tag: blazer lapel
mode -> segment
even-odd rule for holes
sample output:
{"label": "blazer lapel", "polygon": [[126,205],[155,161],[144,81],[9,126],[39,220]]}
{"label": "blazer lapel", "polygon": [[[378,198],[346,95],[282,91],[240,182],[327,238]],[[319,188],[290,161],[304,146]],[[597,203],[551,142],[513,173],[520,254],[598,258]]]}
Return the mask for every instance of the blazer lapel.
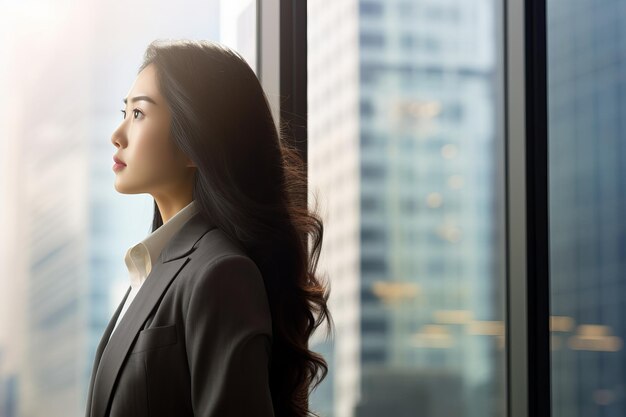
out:
{"label": "blazer lapel", "polygon": [[[204,217],[200,211],[192,216],[170,240],[161,253],[148,276],[109,340],[104,347],[99,362],[96,366],[93,387],[93,391],[90,410],[92,417],[105,417],[116,380],[132,344],[148,317],[160,300],[169,285],[190,259],[188,255],[194,250],[199,239],[207,232],[216,226]],[[107,327],[107,334],[111,333]]]}
{"label": "blazer lapel", "polygon": [[112,331],[129,294],[132,287],[129,286],[122,300],[114,313],[107,326],[96,350],[94,363],[91,375],[88,393],[86,412],[86,417],[90,416],[92,397],[92,391],[95,378],[95,375],[99,365],[103,351],[108,341]]}

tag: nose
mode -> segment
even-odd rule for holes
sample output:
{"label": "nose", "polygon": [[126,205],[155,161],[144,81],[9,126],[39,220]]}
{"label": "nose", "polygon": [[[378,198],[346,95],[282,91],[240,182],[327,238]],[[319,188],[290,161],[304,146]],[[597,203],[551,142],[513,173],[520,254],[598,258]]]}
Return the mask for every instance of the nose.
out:
{"label": "nose", "polygon": [[123,122],[113,133],[111,137],[111,143],[117,148],[121,147],[125,142],[126,144],[126,136],[123,127]]}

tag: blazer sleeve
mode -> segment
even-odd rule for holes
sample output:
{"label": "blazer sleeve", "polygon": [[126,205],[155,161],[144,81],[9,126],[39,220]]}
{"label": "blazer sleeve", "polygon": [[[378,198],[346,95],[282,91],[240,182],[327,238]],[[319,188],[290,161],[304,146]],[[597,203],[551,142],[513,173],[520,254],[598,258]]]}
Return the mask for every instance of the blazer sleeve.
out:
{"label": "blazer sleeve", "polygon": [[246,416],[273,417],[274,413],[269,384],[269,366],[271,355],[272,327],[268,300],[260,271],[252,259],[241,255],[226,255],[214,261],[194,279],[185,320],[185,339],[191,379],[191,400],[195,417],[242,417]]}

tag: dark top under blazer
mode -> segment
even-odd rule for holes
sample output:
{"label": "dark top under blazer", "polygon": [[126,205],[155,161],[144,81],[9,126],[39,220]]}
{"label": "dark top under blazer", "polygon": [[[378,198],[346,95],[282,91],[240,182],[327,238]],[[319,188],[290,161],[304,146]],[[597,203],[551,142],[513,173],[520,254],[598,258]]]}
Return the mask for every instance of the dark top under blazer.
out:
{"label": "dark top under blazer", "polygon": [[192,416],[213,417],[274,416],[269,384],[272,331],[270,310],[261,273],[252,259],[198,212],[187,221],[165,246],[153,268],[109,340],[110,335],[130,290],[129,288],[106,328],[96,352],[87,399],[86,417],[177,417]]}

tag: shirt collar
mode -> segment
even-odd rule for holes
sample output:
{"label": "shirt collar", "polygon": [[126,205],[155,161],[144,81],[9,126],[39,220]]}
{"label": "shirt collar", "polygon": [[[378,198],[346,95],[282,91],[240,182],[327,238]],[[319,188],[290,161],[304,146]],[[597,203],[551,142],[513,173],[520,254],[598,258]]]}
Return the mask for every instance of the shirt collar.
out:
{"label": "shirt collar", "polygon": [[189,204],[179,211],[167,221],[140,242],[130,247],[126,253],[125,260],[126,265],[129,271],[131,286],[134,288],[138,286],[145,280],[159,256],[164,247],[172,236],[181,229],[184,223],[192,217],[198,210],[197,203],[193,199]]}

